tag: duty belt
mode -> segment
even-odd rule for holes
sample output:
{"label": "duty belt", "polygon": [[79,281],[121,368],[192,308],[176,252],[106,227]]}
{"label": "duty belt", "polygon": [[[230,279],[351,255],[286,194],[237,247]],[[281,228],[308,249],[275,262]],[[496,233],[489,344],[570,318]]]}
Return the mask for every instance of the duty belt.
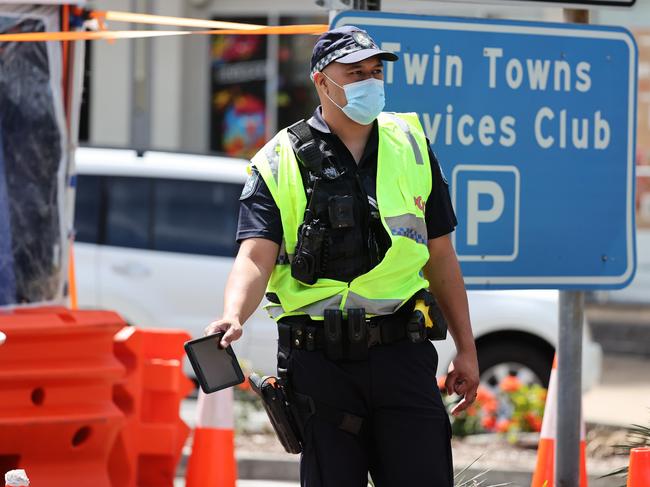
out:
{"label": "duty belt", "polygon": [[[325,349],[325,334],[323,321],[310,319],[305,317],[297,317],[293,316],[282,319],[279,324],[290,327],[290,335],[280,334],[280,345],[292,349],[302,349],[310,351]],[[381,319],[373,318],[365,320],[368,333],[367,347],[370,348],[378,345],[395,343],[407,337],[407,317],[397,321],[394,315],[390,315]],[[343,320],[346,325],[348,320]]]}
{"label": "duty belt", "polygon": [[348,310],[346,319],[342,317],[342,313],[338,310],[326,310],[325,320],[313,320],[306,316],[293,316],[284,318],[278,323],[279,337],[279,345],[286,350],[304,350],[309,351],[324,350],[327,357],[333,360],[364,360],[367,356],[367,350],[373,346],[392,344],[408,337],[407,328],[413,306],[404,306],[398,312],[389,315],[366,318],[363,309]]}

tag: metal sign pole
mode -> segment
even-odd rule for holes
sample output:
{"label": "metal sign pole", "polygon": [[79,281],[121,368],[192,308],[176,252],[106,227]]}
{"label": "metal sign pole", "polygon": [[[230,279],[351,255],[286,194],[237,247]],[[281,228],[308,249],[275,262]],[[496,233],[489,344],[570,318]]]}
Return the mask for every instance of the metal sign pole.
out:
{"label": "metal sign pole", "polygon": [[581,362],[583,323],[583,313],[584,293],[580,291],[561,291],[559,304],[558,377],[557,421],[555,457],[556,461],[555,487],[579,487],[581,416]]}
{"label": "metal sign pole", "polygon": [[[556,462],[555,487],[573,487],[580,486],[580,447],[582,403],[581,391],[582,349],[584,303],[584,291],[561,291],[559,302],[558,376],[557,415],[555,458]],[[565,9],[565,22],[589,24],[589,11]]]}

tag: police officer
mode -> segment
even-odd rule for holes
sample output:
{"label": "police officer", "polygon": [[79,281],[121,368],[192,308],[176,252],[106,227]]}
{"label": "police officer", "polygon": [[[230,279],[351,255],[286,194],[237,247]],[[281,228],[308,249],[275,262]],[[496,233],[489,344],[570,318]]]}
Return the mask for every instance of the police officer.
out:
{"label": "police officer", "polygon": [[301,461],[301,483],[308,487],[366,487],[368,471],[378,487],[453,486],[449,422],[436,384],[437,354],[432,342],[412,334],[415,300],[430,291],[445,314],[457,351],[444,387],[462,398],[453,412],[458,414],[474,401],[478,384],[478,366],[463,280],[449,236],[456,224],[445,179],[415,114],[384,113],[383,63],[398,60],[395,54],[381,50],[364,30],[347,25],[324,33],[314,45],[310,73],[321,103],[311,118],[281,131],[252,159],[252,173],[242,192],[237,239],[241,245],[226,287],[223,317],[207,326],[206,332],[226,331],[221,343],[225,347],[242,335],[242,326],[267,293],[269,314],[278,322],[278,368],[288,374],[288,381],[298,397],[307,400],[300,404],[304,446]]}

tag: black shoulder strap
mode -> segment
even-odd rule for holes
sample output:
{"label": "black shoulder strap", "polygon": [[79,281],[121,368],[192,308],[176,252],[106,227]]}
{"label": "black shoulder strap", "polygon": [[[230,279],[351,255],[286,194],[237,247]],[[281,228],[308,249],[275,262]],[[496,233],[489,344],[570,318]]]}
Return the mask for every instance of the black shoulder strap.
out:
{"label": "black shoulder strap", "polygon": [[308,170],[313,173],[319,173],[322,169],[323,156],[318,143],[315,139],[306,121],[303,119],[289,127],[288,130],[293,137],[291,137],[293,148],[296,155],[301,164]]}

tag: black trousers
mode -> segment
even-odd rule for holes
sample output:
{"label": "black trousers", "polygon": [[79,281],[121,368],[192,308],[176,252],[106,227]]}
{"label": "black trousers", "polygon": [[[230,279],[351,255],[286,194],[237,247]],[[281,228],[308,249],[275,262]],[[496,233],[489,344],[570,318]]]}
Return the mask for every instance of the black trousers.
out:
{"label": "black trousers", "polygon": [[287,366],[291,383],[295,391],[311,397],[315,401],[365,418],[361,434],[355,435],[342,430],[316,412],[305,419],[305,446],[300,465],[302,487],[367,487],[368,471],[377,487],[453,487],[453,471],[450,441],[451,427],[436,383],[437,353],[431,341],[417,344],[405,340],[392,344],[370,348],[368,360],[359,362],[332,362],[325,357],[322,351],[291,350]]}

